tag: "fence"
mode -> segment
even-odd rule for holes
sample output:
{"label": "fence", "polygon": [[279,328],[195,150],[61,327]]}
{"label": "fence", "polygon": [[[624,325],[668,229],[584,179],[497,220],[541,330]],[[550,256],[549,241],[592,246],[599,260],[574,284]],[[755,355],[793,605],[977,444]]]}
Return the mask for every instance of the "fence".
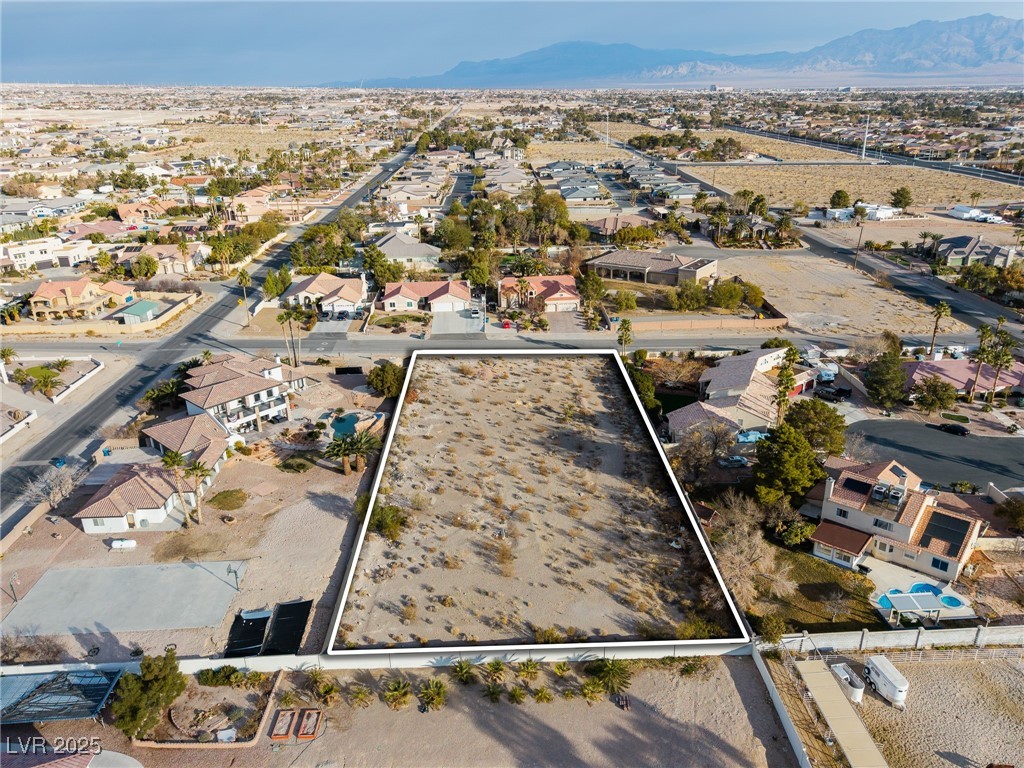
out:
{"label": "fence", "polygon": [[29,426],[32,422],[38,418],[38,411],[32,410],[26,414],[24,418],[14,424],[0,436],[0,444]]}
{"label": "fence", "polygon": [[19,323],[16,328],[8,331],[9,335],[24,336],[54,336],[73,337],[78,334],[93,335],[113,334],[128,335],[144,334],[159,328],[182,313],[200,299],[197,294],[189,294],[153,320],[129,325],[110,320],[75,321],[62,325],[55,325]]}
{"label": "fence", "polygon": [[817,650],[823,653],[838,651],[862,652],[872,650],[887,650],[900,649],[919,650],[939,647],[964,646],[979,648],[990,646],[1010,646],[1016,648],[1024,648],[1024,625],[977,627],[953,629],[926,629],[871,631],[866,629],[856,632],[792,635],[786,636],[781,643],[789,650],[801,653]]}
{"label": "fence", "polygon": [[100,361],[91,357],[86,358],[80,358],[90,360],[95,366],[79,378],[62,391],[49,398],[55,403],[59,403],[77,389],[104,369],[105,365]]}
{"label": "fence", "polygon": [[752,654],[755,665],[767,689],[771,700],[795,755],[800,768],[813,768],[802,740],[760,653],[755,647]]}

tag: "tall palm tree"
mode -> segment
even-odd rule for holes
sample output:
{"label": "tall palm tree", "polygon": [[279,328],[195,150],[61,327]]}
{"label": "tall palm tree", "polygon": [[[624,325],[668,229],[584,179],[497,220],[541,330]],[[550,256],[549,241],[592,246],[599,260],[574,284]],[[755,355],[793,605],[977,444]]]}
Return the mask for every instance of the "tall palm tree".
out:
{"label": "tall palm tree", "polygon": [[922,231],[917,234],[921,241],[920,246],[923,250],[924,245],[928,240],[931,233],[928,231]]}
{"label": "tall palm tree", "polygon": [[792,232],[794,227],[793,220],[790,215],[783,213],[777,217],[775,223],[776,231],[782,239],[787,239]]}
{"label": "tall palm tree", "polygon": [[530,288],[530,283],[524,278],[519,278],[516,282],[516,290],[518,298],[518,302],[519,308],[524,308],[526,304],[526,298]]}
{"label": "tall palm tree", "polygon": [[183,237],[178,243],[177,247],[178,253],[182,263],[185,274],[189,274],[191,270],[188,260],[189,252],[188,244]]}
{"label": "tall palm tree", "polygon": [[295,341],[294,324],[296,317],[296,309],[292,307],[287,307],[277,315],[276,320],[282,326],[282,330],[287,323],[288,331],[288,336],[286,336],[286,346],[290,335],[291,345],[289,349],[289,355],[291,356],[293,365],[298,364],[298,355]]}
{"label": "tall palm tree", "polygon": [[350,449],[356,460],[356,464],[355,468],[357,472],[361,472],[365,469],[367,459],[377,454],[380,450],[382,446],[382,442],[378,436],[366,430],[354,434]]}
{"label": "tall palm tree", "polygon": [[192,461],[184,471],[184,475],[194,481],[196,488],[195,492],[196,504],[195,508],[197,525],[203,525],[202,510],[202,483],[213,474],[212,470],[203,463],[196,461]]}
{"label": "tall palm tree", "polygon": [[940,242],[944,237],[942,233],[930,233],[929,238],[932,242],[931,254],[933,258],[937,255],[938,246]]}
{"label": "tall palm tree", "polygon": [[941,301],[932,309],[932,314],[935,320],[933,329],[933,333],[929,350],[929,355],[933,355],[935,350],[935,344],[940,322],[943,318],[951,316],[951,307],[946,301]]}
{"label": "tall palm tree", "polygon": [[181,453],[174,451],[166,451],[162,457],[162,463],[165,468],[172,470],[175,482],[178,500],[183,512],[184,518],[184,526],[188,529],[191,525],[191,516],[190,511],[186,507],[183,485],[183,473],[184,469],[187,465],[184,457]]}
{"label": "tall palm tree", "polygon": [[723,211],[717,211],[708,218],[708,223],[715,228],[715,240],[716,242],[721,239],[722,233],[729,223],[729,216],[727,212]]}
{"label": "tall palm tree", "polygon": [[989,364],[994,367],[995,373],[993,384],[988,394],[987,402],[992,403],[999,385],[999,381],[1002,373],[1006,368],[1012,367],[1015,361],[1014,352],[1017,346],[1016,341],[1009,332],[1000,329],[996,334],[996,340],[990,354]]}
{"label": "tall palm tree", "polygon": [[354,435],[346,435],[339,437],[335,437],[328,446],[324,449],[324,456],[336,460],[341,460],[343,474],[350,475],[352,471],[351,460]]}
{"label": "tall palm tree", "polygon": [[982,324],[978,330],[979,344],[977,348],[970,353],[970,358],[976,367],[971,389],[968,395],[968,402],[973,402],[974,400],[982,367],[989,362],[989,349],[994,333],[992,327],[986,324]]}
{"label": "tall palm tree", "polygon": [[242,288],[243,294],[243,304],[245,308],[247,320],[246,321],[246,325],[248,326],[251,320],[251,313],[247,303],[247,290],[252,284],[252,279],[250,274],[244,268],[239,271],[236,279],[238,284]]}

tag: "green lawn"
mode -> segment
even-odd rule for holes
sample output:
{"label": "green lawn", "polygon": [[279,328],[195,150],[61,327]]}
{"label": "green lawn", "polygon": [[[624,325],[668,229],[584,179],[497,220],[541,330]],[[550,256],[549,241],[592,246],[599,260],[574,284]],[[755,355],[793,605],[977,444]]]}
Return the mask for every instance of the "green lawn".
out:
{"label": "green lawn", "polygon": [[386,315],[375,320],[374,324],[381,327],[391,328],[411,323],[421,323],[425,325],[429,323],[429,317],[425,315],[409,314],[398,314],[396,315]]}
{"label": "green lawn", "polygon": [[939,415],[944,419],[964,424],[970,423],[970,418],[959,414],[951,413],[947,412],[943,412]]}
{"label": "green lawn", "polygon": [[243,489],[230,489],[219,492],[208,501],[208,505],[219,510],[226,511],[231,511],[236,510],[242,507],[248,499],[248,495]]}
{"label": "green lawn", "polygon": [[[797,584],[797,590],[790,597],[774,600],[774,607],[783,617],[794,631],[822,632],[839,631],[855,631],[863,628],[874,629],[889,629],[868,600],[874,584],[866,577],[832,564],[805,552],[778,547],[777,551],[781,560],[792,565],[791,577]],[[846,612],[832,622],[831,615],[823,608],[827,597],[835,588],[842,589],[848,596]]]}
{"label": "green lawn", "polygon": [[42,374],[44,375],[53,372],[52,370],[43,365],[35,366],[25,369],[26,374],[34,379],[38,378]]}

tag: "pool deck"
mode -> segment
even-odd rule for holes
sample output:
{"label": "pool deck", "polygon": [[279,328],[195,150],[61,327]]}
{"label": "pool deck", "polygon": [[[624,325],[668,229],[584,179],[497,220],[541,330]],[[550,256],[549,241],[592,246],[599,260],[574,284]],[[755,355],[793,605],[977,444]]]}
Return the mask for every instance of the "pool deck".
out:
{"label": "pool deck", "polygon": [[[940,619],[964,619],[975,618],[976,614],[969,598],[957,592],[947,583],[913,570],[869,556],[865,559],[863,564],[872,570],[868,576],[875,584],[876,589],[871,598],[872,603],[878,608],[878,598],[886,594],[893,589],[898,589],[904,593],[910,593],[913,585],[921,583],[933,585],[942,589],[941,596],[954,596],[964,604],[957,608],[944,607]],[[887,619],[889,611],[879,608],[879,612]]]}

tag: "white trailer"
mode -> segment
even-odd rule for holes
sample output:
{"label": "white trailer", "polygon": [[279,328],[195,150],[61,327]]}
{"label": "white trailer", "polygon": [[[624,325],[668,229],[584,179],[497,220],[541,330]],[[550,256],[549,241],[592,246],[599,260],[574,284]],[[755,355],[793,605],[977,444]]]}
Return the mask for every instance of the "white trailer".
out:
{"label": "white trailer", "polygon": [[865,686],[864,682],[852,669],[847,663],[839,663],[831,665],[831,669],[834,675],[838,678],[840,685],[847,697],[855,704],[862,704]]}
{"label": "white trailer", "polygon": [[965,205],[955,205],[949,213],[955,218],[963,220],[975,220],[983,215],[982,211],[971,206]]}
{"label": "white trailer", "polygon": [[884,655],[873,655],[868,657],[865,666],[865,679],[869,687],[898,708],[904,709],[909,686],[908,681]]}

